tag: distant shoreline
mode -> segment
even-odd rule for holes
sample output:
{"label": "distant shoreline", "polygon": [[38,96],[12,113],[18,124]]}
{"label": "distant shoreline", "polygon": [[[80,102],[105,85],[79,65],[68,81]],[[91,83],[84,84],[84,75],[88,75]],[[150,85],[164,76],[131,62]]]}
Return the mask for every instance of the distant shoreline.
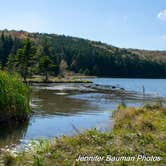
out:
{"label": "distant shoreline", "polygon": [[49,81],[45,81],[43,77],[44,76],[33,76],[32,78],[28,78],[27,81],[28,84],[37,83],[93,83],[92,81],[88,80],[85,79],[88,78],[93,78],[95,77],[87,76],[88,77],[84,76],[80,76],[76,77],[78,76],[74,77],[75,76],[66,78],[64,77],[65,78],[61,77],[63,78],[60,77],[56,77],[50,76],[48,80]]}

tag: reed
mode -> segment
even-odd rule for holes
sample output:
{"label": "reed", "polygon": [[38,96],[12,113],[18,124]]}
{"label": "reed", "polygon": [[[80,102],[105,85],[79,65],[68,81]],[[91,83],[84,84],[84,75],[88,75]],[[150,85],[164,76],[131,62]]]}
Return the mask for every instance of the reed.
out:
{"label": "reed", "polygon": [[22,121],[26,119],[30,113],[29,101],[29,97],[30,95],[28,86],[25,85],[21,80],[18,74],[9,74],[9,73],[4,71],[0,71],[0,122],[13,120],[18,121]]}

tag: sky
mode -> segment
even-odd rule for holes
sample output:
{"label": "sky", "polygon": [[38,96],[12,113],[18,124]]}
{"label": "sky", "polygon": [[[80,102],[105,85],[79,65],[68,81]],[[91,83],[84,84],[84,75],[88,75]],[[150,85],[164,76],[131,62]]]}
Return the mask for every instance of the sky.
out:
{"label": "sky", "polygon": [[156,50],[166,50],[166,0],[0,0],[0,29],[8,29],[23,30],[31,32],[52,33],[68,35],[102,42],[123,48],[134,48]]}

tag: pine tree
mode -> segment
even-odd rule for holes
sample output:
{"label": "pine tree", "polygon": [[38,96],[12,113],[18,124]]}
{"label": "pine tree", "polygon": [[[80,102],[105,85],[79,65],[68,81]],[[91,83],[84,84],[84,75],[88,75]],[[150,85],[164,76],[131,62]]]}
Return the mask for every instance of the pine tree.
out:
{"label": "pine tree", "polygon": [[47,56],[42,56],[39,62],[39,70],[42,74],[43,72],[45,76],[45,82],[48,82],[48,77],[49,73],[52,69],[52,63],[51,59]]}
{"label": "pine tree", "polygon": [[23,47],[17,50],[16,57],[17,61],[16,63],[17,69],[21,74],[25,82],[27,81],[27,77],[31,75],[32,73],[32,68],[35,61],[36,48],[33,44],[29,39],[26,39],[23,43]]}

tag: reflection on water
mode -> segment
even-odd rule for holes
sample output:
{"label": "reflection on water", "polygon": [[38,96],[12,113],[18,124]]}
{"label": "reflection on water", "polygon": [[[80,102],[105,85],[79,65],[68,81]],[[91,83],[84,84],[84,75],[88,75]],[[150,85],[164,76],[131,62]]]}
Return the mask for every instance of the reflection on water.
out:
{"label": "reflection on water", "polygon": [[[96,84],[114,85],[118,84],[118,86],[130,91],[131,92],[125,91],[121,92],[121,91],[96,90],[91,88],[91,85],[85,86],[82,84],[50,84],[36,85],[32,87],[31,104],[32,109],[34,113],[31,117],[27,123],[21,125],[0,126],[0,147],[4,147],[5,145],[18,144],[23,141],[26,142],[31,139],[36,139],[41,137],[46,138],[51,138],[56,136],[65,135],[70,135],[76,133],[75,128],[81,131],[85,129],[89,129],[95,127],[101,130],[110,130],[112,122],[110,117],[112,110],[114,110],[119,103],[125,103],[132,106],[139,106],[146,102],[151,101],[156,101],[161,100],[165,101],[165,98],[157,98],[153,96],[149,95],[142,96],[140,92],[141,92],[140,88],[144,82],[147,91],[153,92],[157,94],[162,94],[163,97],[165,97],[164,92],[160,91],[166,84],[161,84],[161,80],[156,80],[151,86],[151,80],[148,82],[148,80],[143,81],[142,79],[134,81],[127,79],[94,79]],[[135,93],[133,87],[136,82],[135,90],[140,93]],[[150,91],[147,87],[148,83],[150,86]],[[130,85],[129,89],[127,84],[131,84]],[[166,82],[162,79],[162,83]]]}
{"label": "reflection on water", "polygon": [[[33,97],[32,102],[33,108],[36,114],[41,115],[65,115],[67,116],[78,113],[79,112],[85,112],[89,110],[90,109],[95,110],[98,108],[94,105],[90,107],[90,105],[88,101],[82,100],[78,98],[79,99],[75,99],[68,97],[65,92],[64,94],[66,95],[62,95],[62,91],[60,94],[55,92],[54,90],[42,90],[44,89],[40,90],[33,91],[32,95]],[[34,107],[37,106],[36,108]]]}
{"label": "reflection on water", "polygon": [[21,139],[24,137],[27,131],[28,126],[29,122],[28,120],[23,123],[21,124],[16,124],[11,122],[8,124],[1,124],[0,129],[0,145],[1,149],[3,146],[3,148],[7,145],[19,144]]}

